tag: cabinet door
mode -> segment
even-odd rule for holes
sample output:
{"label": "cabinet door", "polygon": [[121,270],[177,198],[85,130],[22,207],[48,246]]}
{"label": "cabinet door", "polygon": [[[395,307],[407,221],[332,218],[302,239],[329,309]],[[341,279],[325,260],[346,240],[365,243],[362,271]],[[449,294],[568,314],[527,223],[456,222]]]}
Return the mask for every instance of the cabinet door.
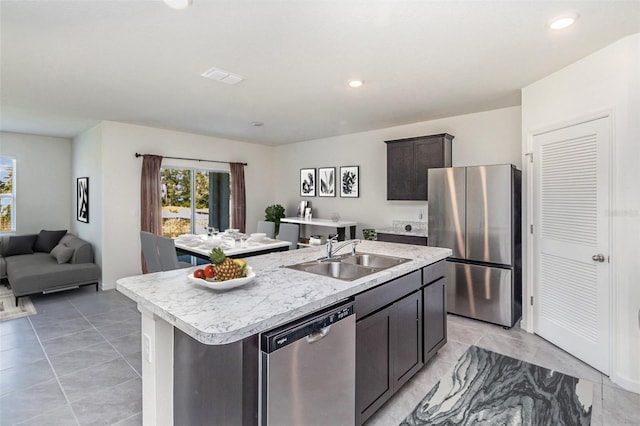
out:
{"label": "cabinet door", "polygon": [[416,164],[415,171],[416,175],[415,182],[416,180],[415,193],[416,199],[421,200],[427,200],[428,176],[428,168],[435,168],[446,167],[443,158],[444,147],[442,138],[435,138],[415,142],[414,153]]}
{"label": "cabinet door", "polygon": [[360,425],[380,407],[392,395],[391,360],[391,307],[382,310],[356,323],[356,424]]}
{"label": "cabinet door", "polygon": [[387,200],[409,200],[413,197],[415,182],[415,168],[413,142],[407,142],[387,143]]}
{"label": "cabinet door", "polygon": [[422,353],[423,349],[422,340],[422,296],[419,290],[393,304],[391,317],[392,325],[392,339],[391,337],[392,351],[394,391],[396,391],[418,371],[423,366]]}
{"label": "cabinet door", "polygon": [[424,363],[434,356],[440,348],[446,343],[447,337],[446,297],[446,278],[442,278],[427,286],[423,290],[424,322]]}

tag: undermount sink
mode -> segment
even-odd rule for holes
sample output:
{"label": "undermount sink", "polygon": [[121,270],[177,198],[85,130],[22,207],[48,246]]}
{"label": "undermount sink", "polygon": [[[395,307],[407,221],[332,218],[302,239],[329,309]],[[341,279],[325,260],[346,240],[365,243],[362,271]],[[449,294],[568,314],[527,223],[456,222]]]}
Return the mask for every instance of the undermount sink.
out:
{"label": "undermount sink", "polygon": [[352,281],[394,266],[410,261],[410,259],[388,256],[364,253],[358,253],[355,255],[344,255],[328,260],[320,260],[287,266],[288,268],[347,281]]}
{"label": "undermount sink", "polygon": [[387,256],[362,253],[358,253],[355,255],[349,255],[342,258],[341,261],[346,264],[352,264],[364,266],[377,269],[384,269],[398,265],[409,261],[409,259]]}

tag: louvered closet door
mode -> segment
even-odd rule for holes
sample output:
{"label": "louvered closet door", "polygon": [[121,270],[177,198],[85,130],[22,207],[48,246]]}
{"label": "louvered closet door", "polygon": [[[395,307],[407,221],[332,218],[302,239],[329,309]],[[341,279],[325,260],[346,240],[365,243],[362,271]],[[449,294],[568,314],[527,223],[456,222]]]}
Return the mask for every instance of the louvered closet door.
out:
{"label": "louvered closet door", "polygon": [[[610,342],[609,281],[609,162],[610,130],[609,117],[534,136],[534,199],[535,231],[534,235],[535,265],[534,289],[535,327],[536,333],[604,373],[608,374]],[[604,261],[597,259],[602,254]]]}

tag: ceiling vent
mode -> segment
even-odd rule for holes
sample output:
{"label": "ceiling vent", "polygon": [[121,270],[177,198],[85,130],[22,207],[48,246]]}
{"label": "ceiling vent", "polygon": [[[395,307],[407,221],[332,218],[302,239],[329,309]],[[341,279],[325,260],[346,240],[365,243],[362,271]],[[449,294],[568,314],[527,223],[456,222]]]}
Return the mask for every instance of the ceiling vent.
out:
{"label": "ceiling vent", "polygon": [[220,69],[214,67],[202,73],[201,76],[210,79],[221,82],[226,84],[233,85],[238,83],[244,80],[244,78],[239,76]]}

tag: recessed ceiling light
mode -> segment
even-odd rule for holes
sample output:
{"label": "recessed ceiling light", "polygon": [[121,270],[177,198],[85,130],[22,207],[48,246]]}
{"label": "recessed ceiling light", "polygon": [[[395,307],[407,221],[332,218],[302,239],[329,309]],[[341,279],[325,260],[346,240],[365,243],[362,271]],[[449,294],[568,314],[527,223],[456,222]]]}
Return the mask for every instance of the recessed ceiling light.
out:
{"label": "recessed ceiling light", "polygon": [[251,126],[256,127],[260,127],[264,126],[264,123],[263,122],[259,122],[255,121],[257,122],[250,122]]}
{"label": "recessed ceiling light", "polygon": [[550,29],[557,30],[563,29],[568,27],[575,23],[579,16],[578,14],[573,13],[567,14],[555,17],[548,22],[548,26]]}
{"label": "recessed ceiling light", "polygon": [[192,4],[192,0],[164,0],[165,4],[171,8],[180,10],[185,9],[191,5]]}
{"label": "recessed ceiling light", "polygon": [[349,86],[353,88],[357,88],[361,87],[364,83],[364,81],[360,80],[352,80],[348,82]]}

